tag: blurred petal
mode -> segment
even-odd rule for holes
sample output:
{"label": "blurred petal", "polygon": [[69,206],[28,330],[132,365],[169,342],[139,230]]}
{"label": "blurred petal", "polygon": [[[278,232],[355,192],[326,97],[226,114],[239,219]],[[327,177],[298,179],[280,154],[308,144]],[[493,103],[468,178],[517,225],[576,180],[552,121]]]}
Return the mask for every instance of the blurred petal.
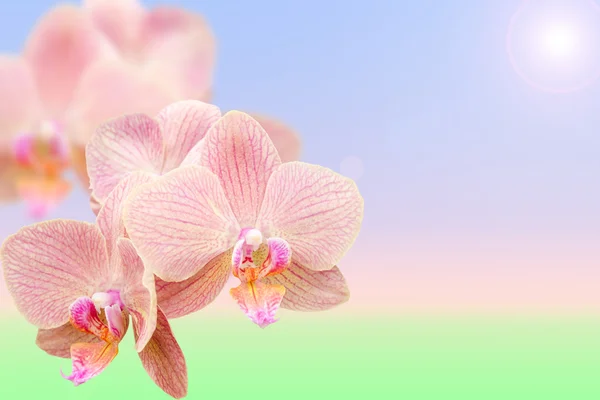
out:
{"label": "blurred petal", "polygon": [[[142,352],[139,353],[141,361],[150,378],[165,392],[175,398],[179,399],[185,397],[187,393],[188,382],[186,361],[184,355],[173,334],[167,319],[161,310],[158,310],[158,314],[156,328],[152,337]],[[137,341],[138,333],[134,324],[134,330]]]}
{"label": "blurred petal", "polygon": [[100,342],[98,343],[76,343],[71,348],[72,370],[71,375],[67,376],[61,373],[65,379],[72,381],[75,386],[77,386],[100,374],[112,361],[118,353],[118,342]]}
{"label": "blurred petal", "polygon": [[91,194],[90,184],[89,179],[87,172],[87,168],[85,156],[85,146],[75,145],[71,147],[71,166],[75,173],[84,190]]}
{"label": "blurred petal", "polygon": [[129,239],[120,238],[117,243],[120,255],[121,255],[125,286],[122,292],[122,300],[132,317],[133,324],[136,331],[136,348],[138,352],[142,351],[152,336],[156,327],[157,311],[157,300],[154,283],[154,276],[144,268],[144,264],[137,254],[135,249]]}
{"label": "blurred petal", "polygon": [[165,158],[162,170],[165,172],[169,171],[179,166],[190,151],[206,134],[208,130],[221,116],[219,108],[213,105],[194,100],[175,102],[161,111],[156,118],[161,126],[164,138],[165,148]]}
{"label": "blurred petal", "polygon": [[349,299],[349,291],[345,280],[337,266],[329,270],[319,271],[314,271],[299,264],[292,261],[291,266],[280,274],[269,276],[263,279],[263,282],[271,284],[279,284],[285,287],[286,292],[280,307],[298,311],[317,311],[326,310],[345,302]]}
{"label": "blurred petal", "polygon": [[25,227],[6,239],[0,251],[1,262],[7,287],[14,299],[17,307],[30,323],[45,329],[56,328],[66,323],[69,319],[69,307],[79,296],[89,296],[94,293],[97,285],[103,282],[109,270],[106,250],[104,240],[100,231],[95,225],[84,222],[63,220],[53,220]]}
{"label": "blurred petal", "polygon": [[83,5],[91,14],[96,27],[102,31],[110,40],[112,44],[119,48],[122,52],[130,50],[134,46],[137,34],[141,26],[145,12],[139,1],[135,0],[84,0]]}
{"label": "blurred petal", "polygon": [[166,282],[156,278],[156,288],[158,299],[158,304],[161,309],[169,319],[181,317],[197,311],[203,308],[212,302],[222,290],[226,283],[230,275],[231,267],[231,250],[224,253],[213,258],[208,264],[192,277],[182,282]]}
{"label": "blurred petal", "polygon": [[49,178],[42,175],[40,176],[34,174],[22,176],[17,178],[16,185],[17,191],[19,195],[26,203],[28,208],[28,212],[31,217],[36,219],[40,219],[46,216],[49,212],[53,210],[67,197],[71,190],[71,185],[68,181],[61,178]]}
{"label": "blurred petal", "polygon": [[125,225],[129,236],[149,269],[162,279],[168,281],[181,281],[192,277],[212,259],[232,247],[240,229],[219,183],[218,178],[206,168],[191,166],[177,169],[159,178],[155,182],[139,187],[132,195],[125,208]]}
{"label": "blurred petal", "polygon": [[78,83],[84,72],[93,62],[107,55],[114,56],[114,51],[101,33],[94,28],[91,18],[80,8],[70,5],[59,5],[43,16],[31,34],[25,46],[24,55],[33,68],[33,74],[43,103],[52,116],[57,116],[64,111],[72,99]]}
{"label": "blurred petal", "polygon": [[207,100],[210,96],[216,53],[216,49],[214,37],[203,17],[176,7],[160,6],[150,11],[146,16],[142,25],[140,39],[140,46],[146,61],[145,67],[149,74],[164,77],[176,87],[183,98],[202,100]]}
{"label": "blurred petal", "polygon": [[277,321],[275,317],[276,312],[282,300],[285,293],[285,288],[280,285],[265,284],[259,281],[242,283],[237,287],[230,290],[231,296],[235,299],[242,310],[254,323],[263,328]]}
{"label": "blurred petal", "polygon": [[86,148],[87,169],[93,194],[102,204],[111,192],[123,178],[135,171],[144,171],[150,173],[160,174],[164,155],[162,135],[158,123],[153,119],[143,114],[132,114],[113,119],[101,125],[93,136]]}
{"label": "blurred petal", "polygon": [[69,137],[78,145],[85,146],[99,125],[111,119],[127,114],[138,114],[155,115],[164,107],[179,99],[177,95],[160,79],[155,76],[143,75],[139,69],[122,61],[112,60],[105,62],[99,62],[90,67],[83,76],[75,96],[73,107],[69,109],[67,117]]}
{"label": "blurred petal", "polygon": [[77,329],[69,322],[59,327],[51,329],[39,329],[36,339],[36,344],[43,350],[50,355],[65,358],[71,358],[70,350],[71,346],[76,343],[99,343],[101,340],[95,336],[81,331]]}
{"label": "blurred petal", "polygon": [[14,136],[19,133],[28,131],[32,126],[34,122],[40,115],[40,107],[39,100],[31,68],[23,58],[14,56],[0,55],[0,92],[5,99],[10,99],[10,101],[4,101],[0,102],[0,148],[3,150],[9,150]]}
{"label": "blurred petal", "polygon": [[118,238],[125,236],[125,229],[122,216],[124,203],[133,190],[133,189],[142,184],[150,182],[154,179],[154,175],[141,171],[136,171],[119,182],[115,189],[111,191],[99,212],[97,218],[97,223],[105,238],[109,257],[113,256],[113,250]]}
{"label": "blurred petal", "polygon": [[11,202],[19,199],[15,176],[16,176],[17,170],[13,155],[9,152],[0,150],[0,202]]}
{"label": "blurred petal", "polygon": [[301,144],[298,135],[290,128],[281,122],[264,116],[253,114],[252,118],[259,122],[260,124],[267,133],[275,146],[277,150],[282,162],[297,161],[300,157]]}
{"label": "blurred petal", "polygon": [[321,166],[297,162],[289,162],[281,165],[270,178],[258,221],[256,227],[262,231],[287,240],[291,247],[294,260],[307,268],[314,270],[328,270],[339,261],[352,245],[359,233],[363,217],[364,203],[356,185],[352,180]]}
{"label": "blurred petal", "polygon": [[202,147],[201,164],[211,170],[218,176],[233,211],[242,228],[254,226],[264,195],[269,177],[281,162],[276,149],[266,133],[259,123],[246,114],[236,111],[230,111],[217,122],[213,126],[206,135],[205,142]]}

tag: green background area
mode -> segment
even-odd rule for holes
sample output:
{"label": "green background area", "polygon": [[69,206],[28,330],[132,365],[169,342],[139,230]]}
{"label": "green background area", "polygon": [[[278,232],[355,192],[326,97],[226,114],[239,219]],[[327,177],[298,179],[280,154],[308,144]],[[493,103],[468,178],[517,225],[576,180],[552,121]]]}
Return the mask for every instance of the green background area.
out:
{"label": "green background area", "polygon": [[[282,320],[264,330],[255,326],[241,315],[200,314],[172,322],[173,328],[186,355],[190,382],[188,399],[374,399],[547,400],[597,400],[600,396],[600,317],[524,317],[352,316],[327,313],[309,314],[282,312]],[[120,354],[104,373],[81,386],[75,387],[60,377],[59,370],[70,371],[70,361],[48,356],[34,345],[35,329],[17,317],[3,317],[0,399],[169,399],[147,377],[134,351],[131,330],[122,344]]]}

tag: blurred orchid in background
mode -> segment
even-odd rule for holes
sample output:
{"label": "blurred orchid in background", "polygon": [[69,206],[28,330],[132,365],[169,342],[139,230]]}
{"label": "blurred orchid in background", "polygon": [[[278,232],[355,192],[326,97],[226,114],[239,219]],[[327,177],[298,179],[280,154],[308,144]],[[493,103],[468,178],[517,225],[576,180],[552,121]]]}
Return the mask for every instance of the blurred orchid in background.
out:
{"label": "blurred orchid in background", "polygon": [[39,329],[36,343],[41,349],[54,356],[72,359],[72,374],[65,377],[77,386],[100,374],[117,355],[119,345],[127,331],[131,315],[137,351],[144,367],[156,384],[173,397],[182,398],[187,394],[187,369],[183,354],[173,335],[166,317],[157,301],[153,274],[146,271],[131,242],[126,238],[121,213],[123,203],[133,188],[153,179],[151,175],[139,172],[124,179],[112,192],[98,215],[96,224],[65,220],[54,220],[25,227],[5,241],[0,253],[6,284],[20,312]]}
{"label": "blurred orchid in background", "polygon": [[[85,187],[89,187],[84,148],[95,130],[104,121],[131,113],[155,114],[166,105],[178,100],[192,99],[210,101],[216,52],[213,34],[202,16],[176,7],[162,6],[147,11],[137,0],[84,0],[82,6],[59,5],[42,17],[28,39],[22,56],[0,56],[0,91],[7,100],[0,107],[0,201],[26,200],[32,217],[41,218],[70,193],[71,185],[64,177],[64,172],[72,166]],[[280,150],[284,161],[298,159],[300,145],[297,135],[282,123],[263,116],[257,117]]]}
{"label": "blurred orchid in background", "polygon": [[[354,182],[324,167],[298,162],[282,163],[277,150],[260,124],[246,114],[232,110],[211,126],[194,156],[197,165],[183,166],[137,188],[125,204],[124,219],[127,232],[147,268],[157,276],[158,299],[188,292],[195,301],[186,303],[185,313],[198,310],[212,301],[224,286],[231,272],[242,283],[230,293],[248,317],[262,328],[276,321],[275,314],[280,305],[285,308],[307,311],[325,310],[346,301],[349,295],[345,280],[336,265],[352,245],[360,229],[363,213],[363,200]],[[180,316],[181,307],[171,309],[165,305],[165,313],[170,318]],[[131,116],[128,123],[134,124],[137,117]]]}

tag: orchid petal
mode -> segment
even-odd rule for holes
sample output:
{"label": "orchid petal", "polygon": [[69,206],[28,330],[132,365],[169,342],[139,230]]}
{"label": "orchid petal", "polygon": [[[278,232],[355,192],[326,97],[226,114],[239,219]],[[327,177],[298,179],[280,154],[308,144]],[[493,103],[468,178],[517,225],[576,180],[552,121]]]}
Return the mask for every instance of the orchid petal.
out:
{"label": "orchid petal", "polygon": [[64,378],[73,382],[74,385],[77,386],[100,374],[112,361],[118,355],[118,342],[101,342],[97,343],[77,343],[71,346],[72,372],[68,377],[61,373]]}
{"label": "orchid petal", "polygon": [[160,278],[167,281],[181,281],[192,277],[212,259],[227,250],[235,243],[236,235],[240,229],[220,185],[217,177],[206,168],[191,166],[171,171],[153,182],[139,187],[131,196],[125,207],[125,225],[129,236],[135,245],[146,266]]}
{"label": "orchid petal", "polygon": [[18,200],[19,196],[16,184],[15,175],[17,173],[13,155],[5,151],[0,150],[0,201],[5,202],[9,202]]}
{"label": "orchid petal", "polygon": [[267,241],[268,251],[268,255],[267,259],[263,265],[263,268],[259,276],[259,279],[268,276],[281,273],[283,271],[289,266],[292,258],[292,251],[289,244],[284,240],[280,238],[269,238]]}
{"label": "orchid petal", "polygon": [[257,228],[274,236],[280,237],[288,241],[294,253],[294,259],[300,264],[312,270],[322,270],[329,269],[339,261],[352,245],[358,235],[363,218],[364,202],[354,181],[323,167],[299,162],[289,162],[281,165],[270,178],[258,220],[256,224]]}
{"label": "orchid petal", "polygon": [[91,194],[90,197],[90,207],[93,213],[94,213],[97,217],[102,206],[99,201],[94,194]]}
{"label": "orchid petal", "polygon": [[203,308],[212,302],[221,291],[227,282],[230,275],[231,267],[231,250],[215,257],[197,273],[187,280],[180,282],[166,282],[156,278],[156,288],[158,299],[158,304],[161,309],[169,319],[181,317],[197,311]]}
{"label": "orchid petal", "polygon": [[103,236],[95,225],[84,222],[64,220],[55,220],[36,224],[22,228],[15,234],[6,239],[0,251],[0,257],[4,272],[6,286],[13,297],[17,307],[30,323],[44,329],[59,327],[69,320],[69,307],[79,296],[89,296],[93,294],[97,286],[103,282],[109,271],[107,254]]}
{"label": "orchid petal", "polygon": [[292,261],[292,265],[281,273],[276,275],[272,275],[262,279],[264,283],[275,284],[280,284],[286,288],[286,292],[280,307],[296,311],[318,311],[327,310],[345,302],[349,299],[349,291],[345,280],[337,266],[329,270],[319,271],[314,271],[299,264]]}
{"label": "orchid petal", "polygon": [[122,215],[124,204],[131,192],[138,186],[145,183],[151,182],[155,176],[149,173],[142,171],[136,171],[124,179],[111,191],[99,212],[97,218],[97,223],[105,238],[109,257],[113,256],[113,250],[118,238],[125,236],[125,230]]}
{"label": "orchid petal", "polygon": [[137,38],[137,34],[143,19],[144,9],[138,0],[84,0],[83,5],[91,14],[96,27],[102,31],[111,41],[111,42],[123,52],[131,49],[134,45]]}
{"label": "orchid petal", "polygon": [[165,148],[165,159],[162,169],[165,173],[179,166],[190,151],[206,134],[209,129],[221,116],[219,108],[213,105],[194,100],[175,102],[161,111],[156,118],[161,126],[164,138]]}
{"label": "orchid petal", "polygon": [[122,300],[132,317],[134,328],[137,332],[136,347],[138,352],[142,351],[152,336],[156,327],[157,311],[157,301],[154,283],[154,277],[151,272],[146,271],[143,264],[130,240],[125,238],[119,238],[117,244],[122,260],[122,267],[125,285],[122,294]]}
{"label": "orchid petal", "polygon": [[276,149],[266,133],[259,123],[246,114],[236,111],[230,111],[212,126],[205,138],[205,143],[202,148],[201,164],[211,170],[218,176],[235,216],[242,227],[250,227],[254,226],[264,195],[269,177],[281,162]]}
{"label": "orchid petal", "polygon": [[278,120],[259,115],[253,114],[252,118],[259,122],[262,127],[268,134],[277,150],[282,162],[297,161],[300,156],[301,143],[298,135],[290,128]]}
{"label": "orchid petal", "polygon": [[102,204],[121,180],[131,173],[140,170],[151,173],[160,174],[164,153],[162,135],[158,123],[153,119],[143,114],[134,114],[120,117],[109,121],[100,126],[86,147],[87,168],[93,193]]}
{"label": "orchid petal", "polygon": [[146,60],[145,69],[153,75],[166,77],[178,90],[184,98],[203,100],[209,100],[216,55],[215,39],[210,29],[202,16],[184,10],[180,8],[161,6],[148,12],[141,27],[140,40],[141,51]]}
{"label": "orchid petal", "polygon": [[71,190],[71,184],[66,180],[59,177],[55,178],[49,178],[45,176],[41,176],[34,174],[18,177],[16,183],[16,189],[20,196],[27,204],[28,208],[28,212],[30,216],[37,219],[42,218],[64,200]]}
{"label": "orchid petal", "polygon": [[[183,353],[172,332],[167,319],[163,312],[159,308],[158,313],[156,328],[151,339],[139,356],[144,367],[151,379],[166,393],[177,399],[185,397],[187,393],[188,382],[186,361]],[[138,333],[134,324],[134,332],[137,340]]]}
{"label": "orchid petal", "polygon": [[95,336],[77,329],[69,322],[57,328],[49,329],[39,329],[36,339],[36,345],[50,355],[65,358],[71,358],[70,350],[71,346],[76,343],[98,343],[102,341]]}
{"label": "orchid petal", "polygon": [[96,63],[88,69],[82,77],[72,105],[67,115],[67,125],[69,137],[76,145],[84,146],[89,142],[97,127],[106,121],[123,115],[136,113],[150,115],[154,115],[167,105],[179,99],[177,94],[156,76],[149,76],[140,72],[138,68],[121,60],[109,60]]}
{"label": "orchid petal", "polygon": [[[79,298],[69,306],[70,320],[71,324],[77,329],[83,332],[93,335],[106,342],[119,342],[125,334],[124,327],[126,322],[122,321],[114,321],[119,318],[124,319],[123,313],[118,309],[118,314],[107,314],[106,319],[113,319],[112,322],[106,323],[102,320],[94,302],[90,297],[84,296]],[[116,325],[117,329],[110,329]]]}
{"label": "orchid petal", "polygon": [[59,5],[46,14],[38,23],[31,34],[25,46],[24,55],[33,68],[33,73],[42,101],[52,116],[56,116],[64,111],[72,99],[79,80],[87,67],[97,60],[108,55],[115,56],[114,50],[108,43],[102,34],[94,28],[91,18],[80,8],[69,5]]}
{"label": "orchid petal", "polygon": [[19,57],[0,55],[0,90],[4,98],[11,101],[0,101],[0,147],[5,148],[10,148],[10,142],[16,134],[27,131],[31,128],[33,123],[40,115],[40,105],[37,91],[31,68],[23,58]]}
{"label": "orchid petal", "polygon": [[284,296],[286,289],[281,285],[266,284],[259,281],[241,283],[239,286],[230,290],[231,296],[235,299],[242,310],[254,323],[263,328],[277,321],[275,314]]}
{"label": "orchid petal", "polygon": [[204,139],[195,144],[188,153],[183,160],[179,166],[182,167],[193,165],[197,165],[197,166],[201,165],[201,157],[204,145],[206,144]]}

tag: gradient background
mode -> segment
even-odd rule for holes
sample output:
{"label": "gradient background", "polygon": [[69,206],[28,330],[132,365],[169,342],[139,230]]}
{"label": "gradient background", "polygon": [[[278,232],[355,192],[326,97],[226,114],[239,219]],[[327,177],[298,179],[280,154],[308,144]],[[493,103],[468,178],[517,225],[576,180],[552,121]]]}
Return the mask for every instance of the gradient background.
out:
{"label": "gradient background", "polygon": [[[600,269],[600,186],[598,180],[600,169],[600,83],[571,94],[549,94],[531,87],[516,74],[508,59],[505,44],[508,22],[520,3],[516,0],[324,1],[189,1],[144,2],[180,5],[204,14],[216,33],[219,49],[214,102],[224,110],[258,111],[284,120],[303,136],[303,161],[321,164],[356,178],[366,202],[365,216],[360,238],[341,264],[353,296],[348,303],[328,312],[309,314],[280,311],[281,321],[261,332],[241,314],[225,292],[201,313],[173,322],[173,328],[188,359],[191,398],[333,399],[344,398],[401,399],[554,399],[583,400],[600,398]],[[11,300],[2,287],[0,313],[0,399],[57,398],[169,398],[151,383],[137,360],[130,338],[113,364],[100,376],[76,389],[59,377],[59,367],[69,371],[69,361],[49,357],[34,345],[35,330],[14,311]],[[53,5],[53,1],[4,2],[0,7],[0,52],[18,52],[37,18]],[[78,189],[50,218],[94,219],[83,191]],[[22,205],[0,208],[0,234],[2,239],[30,222]]]}

